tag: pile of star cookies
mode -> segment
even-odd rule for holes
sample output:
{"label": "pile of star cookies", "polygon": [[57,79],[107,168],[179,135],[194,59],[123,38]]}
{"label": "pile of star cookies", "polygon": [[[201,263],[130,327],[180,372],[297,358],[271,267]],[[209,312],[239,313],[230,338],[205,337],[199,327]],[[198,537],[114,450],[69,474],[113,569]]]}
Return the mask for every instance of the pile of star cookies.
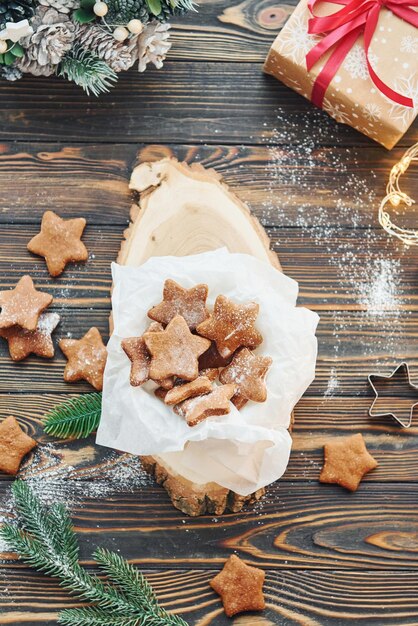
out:
{"label": "pile of star cookies", "polygon": [[157,384],[155,394],[185,420],[189,426],[195,426],[208,417],[225,415],[231,411],[231,401],[239,410],[249,401],[264,402],[267,396],[265,377],[272,361],[269,357],[257,355],[252,351],[262,343],[263,339],[255,324],[259,311],[259,305],[255,303],[236,303],[222,295],[217,296],[212,313],[207,309],[208,286],[203,284],[187,289],[169,278],[164,284],[162,301],[148,311],[148,316],[152,321],[143,336],[122,339],[121,345],[131,362],[130,384],[138,387],[150,380]]}
{"label": "pile of star cookies", "polygon": [[[15,361],[20,361],[33,354],[46,358],[54,358],[54,347],[51,335],[60,322],[60,316],[55,312],[46,311],[53,301],[52,295],[37,290],[30,276],[25,274],[18,282],[14,289],[0,292],[0,337],[7,340],[11,358]],[[89,253],[81,239],[86,223],[85,218],[79,218],[64,220],[51,211],[46,211],[42,217],[41,231],[31,239],[27,245],[29,251],[45,258],[48,270],[51,276],[56,277],[61,274],[69,262],[86,261]],[[80,340],[63,339],[58,343],[68,361],[64,373],[64,378],[68,383],[84,379],[98,390],[102,390],[104,368],[107,356],[107,352],[98,329],[93,327]]]}

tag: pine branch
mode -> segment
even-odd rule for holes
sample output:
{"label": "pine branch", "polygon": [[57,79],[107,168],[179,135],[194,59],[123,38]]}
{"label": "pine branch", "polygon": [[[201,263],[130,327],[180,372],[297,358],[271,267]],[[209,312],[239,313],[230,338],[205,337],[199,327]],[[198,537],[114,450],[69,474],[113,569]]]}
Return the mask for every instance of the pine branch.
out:
{"label": "pine branch", "polygon": [[117,554],[102,549],[97,550],[94,556],[99,566],[107,575],[107,582],[103,582],[96,575],[91,575],[80,566],[78,559],[78,543],[69,517],[64,507],[57,505],[49,507],[43,504],[23,481],[16,481],[12,488],[20,527],[10,524],[6,524],[0,528],[0,537],[4,539],[9,548],[17,552],[21,559],[36,569],[59,579],[62,586],[72,593],[96,606],[67,610],[60,615],[60,623],[70,626],[150,626],[187,626],[186,622],[179,617],[171,615],[159,606],[153,590],[142,574]]}
{"label": "pine branch", "polygon": [[197,11],[196,3],[192,0],[168,0],[170,3],[173,9],[181,9],[187,11]]}
{"label": "pine branch", "polygon": [[62,76],[82,87],[87,94],[92,94],[98,96],[102,93],[107,92],[117,80],[117,74],[101,59],[89,50],[74,46],[70,52],[62,58],[58,71],[58,76]]}
{"label": "pine branch", "polygon": [[89,393],[68,401],[56,406],[46,414],[44,424],[44,429],[47,434],[61,438],[75,438],[77,439],[86,437],[98,428],[101,415],[101,411],[102,393]]}

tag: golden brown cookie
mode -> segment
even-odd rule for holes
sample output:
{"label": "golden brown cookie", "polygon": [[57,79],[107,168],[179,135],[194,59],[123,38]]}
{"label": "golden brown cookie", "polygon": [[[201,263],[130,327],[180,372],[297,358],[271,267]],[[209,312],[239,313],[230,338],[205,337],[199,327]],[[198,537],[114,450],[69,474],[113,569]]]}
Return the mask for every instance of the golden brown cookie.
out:
{"label": "golden brown cookie", "polygon": [[68,339],[63,339],[58,343],[61,349],[68,360],[64,373],[64,379],[68,382],[75,382],[81,380],[85,380],[91,384],[96,390],[102,390],[103,384],[103,377],[107,356],[107,350],[103,343],[99,330],[93,326],[80,340]]}
{"label": "golden brown cookie", "polygon": [[42,218],[41,231],[28,242],[27,247],[29,251],[45,258],[48,270],[51,276],[57,276],[62,273],[67,263],[87,260],[88,256],[88,252],[84,244],[81,239],[86,223],[85,218],[77,218],[64,220],[52,211],[46,211]]}
{"label": "golden brown cookie", "polygon": [[212,388],[211,380],[205,376],[200,376],[193,381],[183,384],[174,386],[165,396],[164,400],[166,404],[171,405],[179,404],[187,399],[211,392]]}
{"label": "golden brown cookie", "polygon": [[319,478],[320,482],[325,483],[334,483],[342,486],[351,491],[356,491],[364,475],[377,467],[378,463],[370,454],[367,450],[362,434],[359,433],[348,437],[339,438],[324,445],[324,465]]}
{"label": "golden brown cookie", "polygon": [[213,382],[218,378],[219,374],[219,369],[217,368],[208,368],[206,369],[201,369],[199,372],[199,376],[206,376],[209,380]]}
{"label": "golden brown cookie", "polygon": [[21,428],[17,421],[13,416],[9,416],[0,423],[0,472],[12,475],[16,475],[18,471],[23,458],[30,451],[37,445],[37,442],[27,435]]}
{"label": "golden brown cookie", "polygon": [[11,357],[14,361],[19,361],[27,357],[28,355],[33,354],[46,358],[52,358],[54,355],[54,347],[51,336],[60,321],[60,317],[57,313],[47,312],[40,315],[37,327],[34,331],[29,331],[16,326],[4,329],[0,329],[0,336],[8,341],[9,352]]}
{"label": "golden brown cookie", "polygon": [[198,324],[208,318],[208,313],[206,307],[206,301],[208,293],[208,286],[204,284],[200,284],[188,289],[184,288],[173,280],[167,279],[164,284],[163,295],[163,301],[159,304],[155,306],[148,312],[148,316],[152,319],[166,325],[177,315],[181,315],[185,320],[191,330],[194,330]]}
{"label": "golden brown cookie", "polygon": [[143,335],[147,347],[151,354],[150,377],[156,381],[176,376],[185,380],[192,380],[198,377],[198,358],[209,346],[209,340],[193,335],[190,331],[186,321],[180,316],[175,316],[170,322],[165,330],[161,332],[148,332]]}
{"label": "golden brown cookie", "polygon": [[232,617],[236,614],[249,611],[262,611],[265,607],[265,601],[263,593],[263,586],[265,578],[265,572],[261,569],[249,566],[236,555],[231,555],[224,565],[223,570],[210,581],[210,585],[221,597],[225,612],[228,617]]}
{"label": "golden brown cookie", "polygon": [[[131,362],[130,383],[133,386],[140,386],[149,380],[149,369],[151,358],[150,354],[146,346],[143,336],[138,337],[131,337],[122,340],[121,345]],[[146,332],[159,332],[164,330],[162,325],[157,322],[152,322]]]}
{"label": "golden brown cookie", "polygon": [[212,316],[197,326],[197,332],[201,335],[216,342],[217,348],[222,357],[226,358],[233,354],[239,347],[244,346],[250,348],[254,348],[261,344],[263,339],[261,335],[254,325],[256,319],[259,311],[259,305],[253,302],[243,304],[234,302],[224,296],[220,295],[216,299]]}
{"label": "golden brown cookie", "polygon": [[234,383],[236,387],[236,393],[239,398],[239,403],[244,400],[250,400],[258,402],[264,402],[268,396],[264,379],[267,372],[272,363],[272,359],[269,357],[255,355],[247,348],[243,348],[236,353],[231,363],[226,367],[222,371],[219,378],[222,383]]}
{"label": "golden brown cookie", "polygon": [[30,276],[24,275],[19,281],[14,289],[0,292],[0,305],[1,309],[0,318],[0,328],[3,329],[17,326],[30,331],[34,331],[37,326],[40,314],[51,304],[53,297],[49,294],[36,290],[33,282]]}
{"label": "golden brown cookie", "polygon": [[217,386],[209,393],[204,395],[191,398],[178,405],[176,405],[174,409],[177,414],[184,418],[189,426],[194,426],[211,416],[217,416],[229,414],[231,406],[230,400],[235,392],[235,387],[232,383],[227,385]]}

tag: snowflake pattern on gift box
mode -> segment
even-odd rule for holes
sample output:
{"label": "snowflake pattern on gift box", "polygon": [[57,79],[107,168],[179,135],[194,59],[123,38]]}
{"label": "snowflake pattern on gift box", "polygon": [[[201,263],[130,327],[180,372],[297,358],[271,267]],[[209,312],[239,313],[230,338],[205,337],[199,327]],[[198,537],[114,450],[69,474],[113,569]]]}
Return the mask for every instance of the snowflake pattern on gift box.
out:
{"label": "snowflake pattern on gift box", "polygon": [[404,36],[401,40],[400,48],[401,52],[407,53],[410,54],[418,54],[418,37],[415,37],[411,35],[407,35],[409,36]]}
{"label": "snowflake pattern on gift box", "polygon": [[305,17],[298,15],[294,15],[286,26],[281,35],[280,46],[280,52],[285,56],[289,58],[296,63],[302,63],[306,55],[316,43],[320,40],[319,36],[309,34],[307,30],[307,23]]}
{"label": "snowflake pattern on gift box", "polygon": [[402,130],[406,130],[411,124],[418,112],[418,77],[414,74],[396,79],[394,86],[395,91],[412,99],[414,104],[414,107],[407,107],[391,102],[391,108],[389,113],[390,117],[401,124],[402,124]]}
{"label": "snowflake pattern on gift box", "polygon": [[381,115],[382,111],[380,106],[374,103],[367,103],[364,107],[363,111],[366,119],[371,122],[378,121]]}
{"label": "snowflake pattern on gift box", "polygon": [[[357,43],[353,47],[347,55],[342,66],[349,74],[352,79],[356,79],[367,80],[369,77],[369,73],[367,65],[365,51],[362,45]],[[378,62],[378,57],[373,52],[369,52],[369,61],[373,68],[375,68]]]}
{"label": "snowflake pattern on gift box", "polygon": [[344,104],[332,102],[325,97],[323,105],[323,110],[324,110],[339,123],[346,124],[350,122],[350,117],[348,112]]}

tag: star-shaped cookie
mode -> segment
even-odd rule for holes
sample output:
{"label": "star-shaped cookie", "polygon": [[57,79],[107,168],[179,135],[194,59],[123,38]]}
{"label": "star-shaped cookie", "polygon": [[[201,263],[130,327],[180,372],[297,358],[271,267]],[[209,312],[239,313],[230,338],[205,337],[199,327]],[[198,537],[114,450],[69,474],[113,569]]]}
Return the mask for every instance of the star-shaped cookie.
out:
{"label": "star-shaped cookie", "polygon": [[212,388],[212,382],[205,376],[200,376],[192,381],[184,384],[176,385],[163,397],[166,404],[171,405],[179,404],[187,399],[211,392]]}
{"label": "star-shaped cookie", "polygon": [[241,304],[235,303],[226,297],[221,295],[216,299],[212,316],[197,326],[197,332],[201,335],[215,341],[218,350],[222,357],[227,357],[234,353],[239,347],[244,346],[250,348],[254,348],[261,344],[263,339],[261,335],[254,325],[256,319],[259,311],[259,305],[253,302]]}
{"label": "star-shaped cookie", "polygon": [[[149,380],[149,374],[151,357],[144,340],[143,336],[138,337],[131,337],[122,340],[121,345],[131,362],[130,383],[133,386],[140,386]],[[156,322],[152,322],[146,332],[160,332],[164,330],[162,325]]]}
{"label": "star-shaped cookie", "polygon": [[223,570],[210,581],[211,586],[221,597],[225,612],[228,617],[232,617],[236,614],[249,611],[259,611],[265,609],[265,601],[263,593],[263,586],[265,578],[265,571],[248,565],[235,555],[231,555],[224,565]]}
{"label": "star-shaped cookie", "polygon": [[29,251],[45,258],[48,270],[51,276],[57,276],[62,273],[67,263],[87,260],[88,256],[88,252],[84,244],[81,239],[86,223],[85,218],[79,218],[64,220],[52,211],[46,211],[43,216],[40,233],[33,237],[27,245]]}
{"label": "star-shaped cookie", "polygon": [[231,363],[221,371],[220,378],[221,383],[234,383],[236,387],[236,394],[239,399],[248,400],[252,400],[258,402],[264,402],[267,396],[267,392],[265,382],[265,376],[272,362],[270,357],[259,356],[254,354],[247,348],[244,348],[235,354]]}
{"label": "star-shaped cookie", "polygon": [[53,297],[49,294],[36,290],[33,281],[29,275],[25,275],[19,281],[14,289],[0,292],[0,305],[1,309],[0,318],[0,329],[9,328],[13,326],[17,326],[30,331],[34,331],[37,326],[40,314],[51,304]]}
{"label": "star-shaped cookie", "polygon": [[378,463],[370,454],[367,450],[362,434],[359,433],[348,437],[340,438],[325,444],[324,449],[324,465],[321,472],[319,480],[323,483],[334,483],[342,486],[353,492],[356,491],[364,475],[377,467]]}
{"label": "star-shaped cookie", "polygon": [[186,400],[174,408],[175,412],[186,420],[187,424],[192,427],[211,416],[221,416],[229,413],[231,406],[230,400],[235,392],[235,385],[231,384],[228,384],[214,387],[212,392]]}
{"label": "star-shaped cookie", "polygon": [[37,327],[34,331],[28,331],[16,326],[4,329],[0,329],[0,336],[4,338],[8,341],[9,352],[11,357],[14,361],[19,361],[25,358],[31,354],[34,354],[46,358],[52,358],[54,355],[54,347],[51,336],[60,320],[59,314],[53,312],[49,313],[47,312],[40,315]]}
{"label": "star-shaped cookie", "polygon": [[206,308],[206,301],[208,293],[208,286],[204,284],[199,284],[189,289],[184,288],[173,280],[167,279],[164,284],[163,293],[163,301],[149,310],[148,315],[151,319],[166,325],[177,315],[181,315],[185,320],[191,330],[194,330],[198,324],[208,318],[208,312]]}
{"label": "star-shaped cookie", "polygon": [[16,475],[19,469],[21,463],[24,456],[36,446],[37,442],[27,435],[21,428],[17,421],[13,416],[9,416],[0,423],[0,472],[12,475]]}
{"label": "star-shaped cookie", "polygon": [[150,377],[154,380],[160,380],[175,376],[187,380],[192,380],[198,377],[198,357],[209,347],[210,342],[206,339],[193,335],[183,317],[177,315],[170,322],[165,330],[161,332],[148,332],[143,335],[147,348],[151,354]]}
{"label": "star-shaped cookie", "polygon": [[102,390],[103,384],[103,377],[107,356],[107,350],[103,343],[100,332],[97,328],[93,327],[79,340],[69,339],[62,339],[59,343],[60,348],[68,360],[67,364],[64,371],[64,380],[68,382],[75,382],[81,380],[86,380],[98,391]]}

